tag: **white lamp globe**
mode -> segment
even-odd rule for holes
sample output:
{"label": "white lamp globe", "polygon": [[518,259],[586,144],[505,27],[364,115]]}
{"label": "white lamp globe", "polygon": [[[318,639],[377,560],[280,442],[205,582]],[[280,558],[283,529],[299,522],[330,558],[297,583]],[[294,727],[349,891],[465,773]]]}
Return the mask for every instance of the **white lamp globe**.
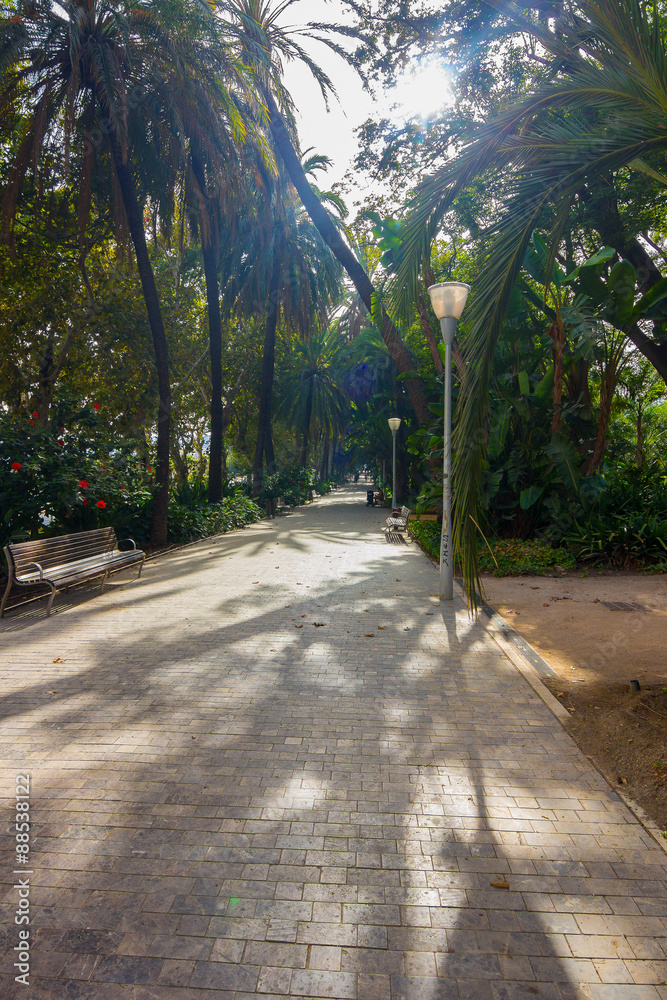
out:
{"label": "white lamp globe", "polygon": [[459,319],[464,309],[470,288],[468,284],[460,282],[444,282],[429,286],[428,291],[435,314],[438,319],[449,318]]}

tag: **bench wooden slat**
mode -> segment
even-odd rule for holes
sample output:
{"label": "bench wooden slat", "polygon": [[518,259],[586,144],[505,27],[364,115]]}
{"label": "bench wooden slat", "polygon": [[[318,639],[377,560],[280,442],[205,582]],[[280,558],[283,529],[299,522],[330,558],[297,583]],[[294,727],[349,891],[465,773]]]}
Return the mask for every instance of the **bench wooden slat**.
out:
{"label": "bench wooden slat", "polygon": [[140,577],[145,555],[141,550],[120,551],[114,529],[110,527],[28,542],[10,543],[5,549],[9,575],[7,587],[0,606],[0,618],[4,613],[5,607],[12,585],[27,586],[43,583],[50,588],[50,592],[47,614],[50,614],[53,598],[58,590],[75,584],[102,577],[102,591],[108,575],[138,564]]}
{"label": "bench wooden slat", "polygon": [[[48,579],[55,583],[76,574],[86,574],[89,570],[98,569],[103,573],[106,567],[123,563],[131,564],[140,560],[143,556],[137,556],[135,550],[127,553],[107,553],[97,556],[48,567]],[[39,582],[39,573],[34,564],[30,567],[26,567],[24,572],[15,574],[16,582],[21,583],[28,583]]]}
{"label": "bench wooden slat", "polygon": [[44,565],[55,565],[62,562],[115,550],[117,545],[114,529],[105,528],[68,536],[58,536],[51,539],[43,539],[33,542],[14,543],[11,546],[14,563],[17,568],[26,563],[37,561]]}

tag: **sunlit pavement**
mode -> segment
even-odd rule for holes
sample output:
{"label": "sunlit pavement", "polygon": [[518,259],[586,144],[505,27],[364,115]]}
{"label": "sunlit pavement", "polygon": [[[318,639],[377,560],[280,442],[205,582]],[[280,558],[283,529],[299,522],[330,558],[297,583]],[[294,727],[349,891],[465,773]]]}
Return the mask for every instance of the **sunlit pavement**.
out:
{"label": "sunlit pavement", "polygon": [[[4,949],[0,997],[55,1000],[233,1000],[254,996],[380,1000],[575,1000],[647,1000],[667,996],[666,856],[574,745],[528,683],[460,604],[439,609],[436,570],[412,543],[388,543],[380,530],[387,512],[366,507],[364,483],[287,516],[183,549],[148,564],[140,581],[58,598],[49,620],[43,603],[1,623],[2,670]],[[14,798],[16,774],[30,773],[31,849],[29,875],[15,875]],[[19,879],[29,880],[30,987],[15,981]]]}

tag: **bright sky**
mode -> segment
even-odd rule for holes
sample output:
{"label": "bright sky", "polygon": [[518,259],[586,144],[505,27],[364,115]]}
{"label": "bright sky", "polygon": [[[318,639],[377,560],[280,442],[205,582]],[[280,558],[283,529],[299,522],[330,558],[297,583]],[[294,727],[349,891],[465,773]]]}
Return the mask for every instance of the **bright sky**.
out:
{"label": "bright sky", "polygon": [[[364,91],[356,74],[345,62],[325,46],[307,40],[303,46],[335,83],[340,103],[331,100],[328,114],[318,86],[305,66],[293,63],[286,67],[285,80],[298,110],[298,120],[302,149],[314,146],[316,152],[327,156],[334,162],[325,180],[330,184],[343,178],[357,150],[354,130],[369,118],[394,116],[404,119],[420,114],[426,117],[451,100],[451,87],[447,75],[435,61],[418,62],[407,72],[395,90],[378,94],[375,101]],[[312,21],[335,23],[344,17],[342,4],[335,0],[304,0],[289,8],[283,23],[298,25]]]}

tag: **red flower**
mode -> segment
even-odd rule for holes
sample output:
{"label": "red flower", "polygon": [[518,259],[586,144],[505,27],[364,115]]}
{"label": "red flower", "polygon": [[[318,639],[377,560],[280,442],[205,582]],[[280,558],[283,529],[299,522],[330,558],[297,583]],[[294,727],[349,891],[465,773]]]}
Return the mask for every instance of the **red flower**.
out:
{"label": "red flower", "polygon": [[78,484],[80,488],[84,489],[88,487],[88,485],[87,481],[83,480],[81,480]]}
{"label": "red flower", "polygon": [[151,472],[152,472],[152,469],[150,465],[148,467],[148,471]]}
{"label": "red flower", "polygon": [[64,446],[64,440],[62,439],[58,439],[57,443],[61,446]]}
{"label": "red flower", "polygon": [[31,418],[28,422],[29,426],[35,426],[35,421],[32,419]]}
{"label": "red flower", "polygon": [[98,410],[100,409],[100,405],[98,403],[94,403],[93,406],[94,409]]}
{"label": "red flower", "polygon": [[34,420],[38,419],[39,415],[37,411],[34,411],[32,415]]}
{"label": "red flower", "polygon": [[106,507],[106,503],[104,501],[100,500],[96,502],[96,506],[101,509],[105,508]]}
{"label": "red flower", "polygon": [[14,471],[18,471],[22,468],[21,463],[20,463],[16,461],[12,463],[11,468]]}

